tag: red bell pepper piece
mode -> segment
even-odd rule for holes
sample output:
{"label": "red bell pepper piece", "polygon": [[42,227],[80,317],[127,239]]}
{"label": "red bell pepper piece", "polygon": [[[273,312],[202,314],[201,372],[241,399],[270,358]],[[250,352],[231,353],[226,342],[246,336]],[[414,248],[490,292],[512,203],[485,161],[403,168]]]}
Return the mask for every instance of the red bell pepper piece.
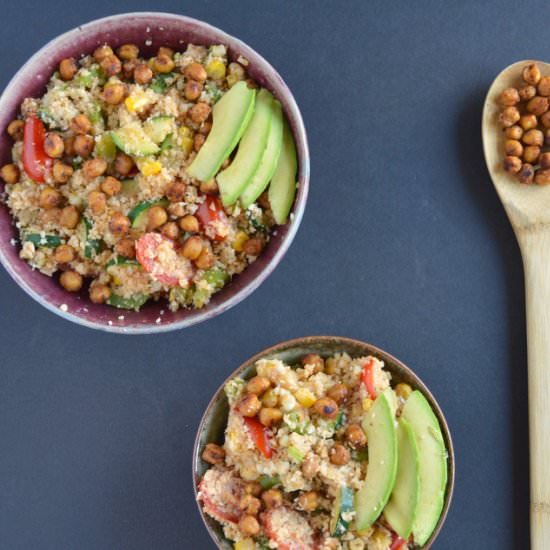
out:
{"label": "red bell pepper piece", "polygon": [[394,532],[392,543],[390,547],[390,550],[402,550],[406,547],[407,543],[407,541],[396,534]]}
{"label": "red bell pepper piece", "polygon": [[32,180],[38,183],[44,183],[45,179],[45,175],[52,165],[53,159],[46,154],[44,147],[44,143],[46,132],[43,122],[36,116],[32,115],[27,118],[25,122],[23,142],[22,161],[25,172]]}
{"label": "red bell pepper piece", "polygon": [[218,241],[222,241],[225,239],[225,235],[216,234],[216,226],[218,222],[222,226],[227,224],[227,218],[220,200],[218,197],[210,195],[206,195],[205,200],[197,210],[196,215],[204,229],[210,226],[213,228],[215,234],[214,238]]}
{"label": "red bell pepper piece", "polygon": [[265,458],[270,459],[274,453],[270,443],[270,439],[266,427],[261,424],[257,417],[242,417],[246,425],[250,435],[257,449],[262,453]]}
{"label": "red bell pepper piece", "polygon": [[377,393],[375,389],[374,378],[374,361],[371,357],[364,366],[362,376],[362,381],[371,399],[375,399],[377,397]]}

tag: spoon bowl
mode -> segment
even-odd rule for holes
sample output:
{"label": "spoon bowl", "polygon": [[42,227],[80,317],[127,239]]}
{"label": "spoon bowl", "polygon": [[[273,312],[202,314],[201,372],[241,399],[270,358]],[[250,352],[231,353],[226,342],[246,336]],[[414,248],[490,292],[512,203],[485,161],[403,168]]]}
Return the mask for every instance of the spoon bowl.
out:
{"label": "spoon bowl", "polygon": [[550,186],[522,185],[511,175],[504,171],[503,162],[505,137],[498,121],[499,110],[498,97],[505,88],[521,86],[522,80],[522,70],[527,64],[536,63],[543,74],[550,76],[550,64],[532,60],[516,62],[504,69],[493,82],[486,97],[482,118],[482,134],[485,159],[494,185],[510,220],[521,250],[525,275],[528,363],[530,465],[531,548],[535,550],[547,550],[550,546],[550,470],[547,463],[550,452]]}

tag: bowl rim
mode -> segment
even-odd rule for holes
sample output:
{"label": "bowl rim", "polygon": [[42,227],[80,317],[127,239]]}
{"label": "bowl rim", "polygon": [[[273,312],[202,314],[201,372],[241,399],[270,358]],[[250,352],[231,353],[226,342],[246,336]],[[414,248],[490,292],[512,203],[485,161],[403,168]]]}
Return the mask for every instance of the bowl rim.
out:
{"label": "bowl rim", "polygon": [[166,324],[146,323],[126,326],[113,324],[106,324],[73,314],[70,310],[65,311],[46,299],[29,284],[24,276],[17,273],[0,247],[0,263],[19,287],[37,302],[51,312],[72,323],[105,332],[131,335],[161,333],[169,332],[189,327],[216,317],[246,299],[270,276],[286,254],[292,243],[302,221],[308,197],[310,174],[310,156],[307,133],[301,112],[293,95],[286,82],[272,64],[257,51],[242,40],[205,21],[184,15],[160,11],[125,12],[91,20],[66,31],[50,40],[39,49],[24,63],[7,83],[0,95],[0,109],[4,108],[8,97],[23,73],[36,59],[58,45],[68,42],[84,30],[95,27],[99,31],[102,25],[128,18],[146,19],[151,17],[174,20],[184,23],[196,25],[204,30],[218,34],[225,44],[231,43],[244,51],[249,53],[268,68],[272,76],[277,79],[284,91],[287,108],[295,123],[294,139],[302,145],[303,157],[299,159],[303,180],[300,184],[301,197],[297,192],[287,231],[278,248],[268,262],[254,278],[236,293],[207,311],[193,310],[194,315]]}
{"label": "bowl rim", "polygon": [[453,498],[456,472],[454,444],[447,420],[438,402],[421,378],[408,366],[391,354],[372,344],[355,338],[340,336],[320,335],[299,337],[282,341],[262,350],[243,362],[227,376],[209,401],[199,422],[195,437],[192,455],[192,480],[195,500],[203,523],[212,540],[220,550],[224,550],[209,524],[198,500],[198,477],[197,466],[201,460],[200,453],[201,437],[204,430],[206,419],[222,393],[227,382],[239,375],[258,360],[281,351],[299,347],[337,343],[344,346],[349,346],[367,348],[369,352],[379,356],[386,362],[393,363],[409,375],[434,408],[440,425],[447,448],[447,460],[448,476],[444,504],[438,522],[427,543],[423,546],[421,550],[429,550],[437,539],[447,518]]}

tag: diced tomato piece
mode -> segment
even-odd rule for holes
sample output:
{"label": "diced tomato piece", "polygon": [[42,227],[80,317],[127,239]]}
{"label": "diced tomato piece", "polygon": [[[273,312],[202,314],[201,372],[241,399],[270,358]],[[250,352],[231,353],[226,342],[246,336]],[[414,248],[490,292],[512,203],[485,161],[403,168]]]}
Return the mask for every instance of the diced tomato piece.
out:
{"label": "diced tomato piece", "polygon": [[53,159],[46,154],[44,147],[44,143],[46,132],[43,122],[36,116],[32,115],[26,119],[24,128],[23,147],[21,158],[25,172],[34,181],[40,183],[44,183],[46,173],[52,165]]}
{"label": "diced tomato piece", "polygon": [[194,270],[190,261],[177,253],[174,242],[170,239],[158,233],[152,233],[143,234],[136,244],[136,258],[147,272],[156,280],[169,286],[178,286],[187,287],[194,273]]}
{"label": "diced tomato piece", "polygon": [[270,510],[261,515],[261,519],[265,532],[269,539],[277,543],[278,550],[315,550],[318,545],[315,541],[313,530],[306,519],[299,513],[284,506],[281,506]]}
{"label": "diced tomato piece", "polygon": [[365,387],[370,398],[374,399],[377,397],[377,393],[375,389],[374,376],[374,359],[370,358],[364,366],[362,376],[362,380]]}
{"label": "diced tomato piece", "polygon": [[390,550],[405,550],[407,547],[407,541],[404,539],[398,536],[397,534],[393,533],[393,537],[391,547],[390,545]]}
{"label": "diced tomato piece", "polygon": [[203,504],[204,511],[217,520],[222,522],[224,521],[236,524],[244,512],[240,509],[239,503],[244,493],[244,482],[233,474],[230,470],[214,468],[207,471],[204,476],[199,485],[199,494],[198,498]]}
{"label": "diced tomato piece", "polygon": [[223,209],[222,203],[218,197],[210,195],[205,195],[205,201],[197,208],[196,216],[199,220],[206,234],[215,240],[222,241],[227,237],[227,231],[229,227],[227,217]]}
{"label": "diced tomato piece", "polygon": [[270,459],[273,454],[273,450],[271,446],[267,428],[259,421],[257,417],[242,417],[247,427],[249,433],[257,449],[262,453],[265,458]]}

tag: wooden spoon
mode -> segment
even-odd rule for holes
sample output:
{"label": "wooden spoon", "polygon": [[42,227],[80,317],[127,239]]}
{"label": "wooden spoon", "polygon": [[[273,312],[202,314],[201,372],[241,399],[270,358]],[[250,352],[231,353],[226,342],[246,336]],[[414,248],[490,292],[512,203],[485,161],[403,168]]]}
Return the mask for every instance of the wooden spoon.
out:
{"label": "wooden spoon", "polygon": [[533,550],[550,550],[550,186],[523,185],[503,170],[504,146],[504,133],[497,119],[501,108],[498,103],[498,96],[506,87],[520,87],[522,70],[527,64],[537,63],[543,75],[550,75],[550,65],[539,61],[528,60],[514,63],[502,71],[493,82],[486,97],[482,118],[482,134],[485,159],[495,187],[512,225],[522,253],[525,280],[528,351],[529,432],[530,448],[531,546]]}

